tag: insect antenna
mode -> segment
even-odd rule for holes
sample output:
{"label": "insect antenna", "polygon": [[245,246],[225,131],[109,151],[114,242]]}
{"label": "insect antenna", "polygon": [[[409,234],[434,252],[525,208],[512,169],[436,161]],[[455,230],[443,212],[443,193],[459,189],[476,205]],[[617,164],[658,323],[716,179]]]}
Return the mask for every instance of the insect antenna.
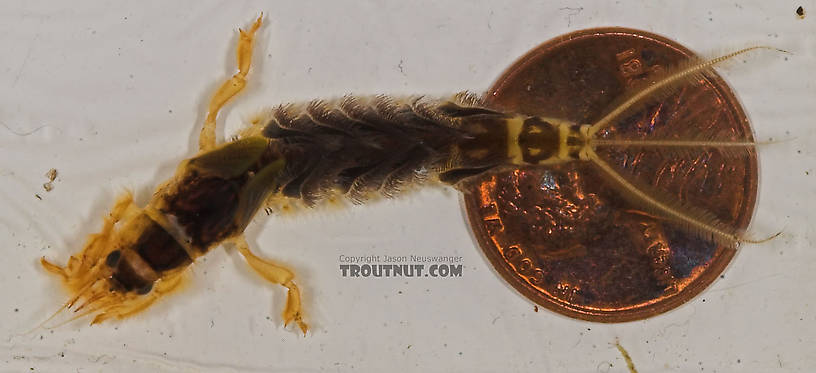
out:
{"label": "insect antenna", "polygon": [[14,335],[17,336],[25,336],[30,334],[40,329],[45,329],[47,330],[52,328],[44,326],[49,322],[55,318],[56,316],[60,314],[69,307],[69,303],[67,301],[49,317],[41,322],[37,325],[31,329],[25,332]]}
{"label": "insect antenna", "polygon": [[[98,305],[90,308],[72,317],[57,324],[52,326],[44,327],[44,329],[48,330],[55,329],[67,324],[76,320],[97,312],[101,312],[103,313],[112,305],[109,301],[108,303],[104,303],[100,306]],[[90,324],[94,324],[93,320]]]}
{"label": "insect antenna", "polygon": [[[83,303],[72,311],[77,314],[70,318],[55,325],[49,327],[45,327],[45,329],[54,329],[71,322],[95,313],[97,314],[91,322],[91,325],[98,323],[100,319],[103,320],[107,317],[102,316],[108,311],[115,307],[122,302],[121,296],[116,296],[112,293],[108,292],[103,285],[96,293],[85,299]],[[78,312],[84,309],[86,309],[82,312]]]}
{"label": "insect antenna", "polygon": [[[40,329],[50,330],[54,329],[71,321],[75,320],[80,317],[74,317],[66,321],[61,322],[53,326],[45,326],[47,324],[64,311],[69,310],[85,295],[88,293],[93,286],[101,280],[101,279],[88,283],[79,290],[76,295],[67,301],[59,308],[47,318],[31,329],[16,336],[23,336],[28,335]],[[87,300],[78,308],[73,311],[76,312],[88,303]]]}
{"label": "insect antenna", "polygon": [[623,197],[633,202],[648,212],[653,212],[676,222],[683,230],[702,238],[735,249],[741,242],[752,243],[754,241],[745,239],[732,227],[724,223],[709,211],[697,208],[671,198],[658,190],[644,185],[640,185],[626,179],[603,160],[591,149],[586,149],[586,158],[598,167],[602,173],[620,192]]}
{"label": "insect antenna", "polygon": [[77,307],[73,309],[74,313],[78,312],[87,306],[92,305],[92,304],[100,299],[105,298],[106,294],[100,292],[100,293],[95,294],[85,299],[84,302]]}

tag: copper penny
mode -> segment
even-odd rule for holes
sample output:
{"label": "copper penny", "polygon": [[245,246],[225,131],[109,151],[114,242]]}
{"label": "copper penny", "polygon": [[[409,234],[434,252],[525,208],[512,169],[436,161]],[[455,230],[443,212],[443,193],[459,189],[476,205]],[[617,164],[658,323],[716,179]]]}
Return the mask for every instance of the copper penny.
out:
{"label": "copper penny", "polygon": [[[464,201],[470,223],[478,242],[498,273],[521,293],[541,306],[570,317],[599,322],[622,322],[646,318],[673,309],[697,295],[717,278],[734,256],[735,251],[693,236],[658,216],[645,213],[634,204],[622,199],[593,166],[580,161],[546,168],[524,168],[487,177],[467,186]],[[575,32],[544,43],[517,61],[499,78],[484,98],[487,105],[507,111],[561,118],[583,125],[598,120],[608,106],[641,79],[695,55],[691,51],[668,39],[642,31],[618,28],[603,28]],[[676,199],[708,211],[726,223],[743,230],[749,224],[756,200],[757,184],[757,160],[754,152],[727,156],[715,150],[675,154],[643,149],[599,148],[597,153],[629,180],[650,185]],[[691,84],[627,117],[605,130],[602,136],[693,138],[697,136],[752,140],[752,132],[742,108],[725,82],[717,76]]]}

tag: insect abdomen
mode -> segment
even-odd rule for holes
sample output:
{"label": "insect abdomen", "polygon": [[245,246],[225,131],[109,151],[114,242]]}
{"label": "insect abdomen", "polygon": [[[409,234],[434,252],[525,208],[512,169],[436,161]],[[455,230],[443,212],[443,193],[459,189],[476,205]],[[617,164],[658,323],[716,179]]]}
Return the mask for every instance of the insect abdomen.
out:
{"label": "insect abdomen", "polygon": [[457,171],[462,174],[478,173],[506,161],[506,115],[465,102],[425,100],[421,98],[397,99],[384,96],[369,97],[351,97],[330,101],[313,101],[307,104],[282,106],[274,110],[263,130],[263,135],[276,141],[287,162],[282,182],[282,191],[285,196],[304,200],[308,204],[313,204],[328,194],[337,193],[344,194],[353,201],[361,202],[374,191],[391,197],[409,183],[438,176],[441,181],[456,182],[458,178],[445,177],[445,173]]}

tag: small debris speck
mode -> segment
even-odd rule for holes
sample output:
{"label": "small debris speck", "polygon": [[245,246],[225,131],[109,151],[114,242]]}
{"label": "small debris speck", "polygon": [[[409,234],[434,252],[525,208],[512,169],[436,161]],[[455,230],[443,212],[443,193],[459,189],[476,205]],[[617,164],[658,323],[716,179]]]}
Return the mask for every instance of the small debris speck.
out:
{"label": "small debris speck", "polygon": [[45,191],[49,192],[54,189],[53,188],[53,183],[55,180],[58,174],[56,169],[52,168],[44,175],[48,178],[48,182],[44,183],[43,187]]}
{"label": "small debris speck", "polygon": [[615,346],[618,350],[624,359],[630,372],[631,373],[637,373],[637,369],[636,369],[633,361],[627,350],[622,346],[618,340],[615,341]]}
{"label": "small debris speck", "polygon": [[804,19],[805,17],[805,11],[803,7],[801,6],[800,6],[796,9],[796,13],[797,15],[800,19]]}

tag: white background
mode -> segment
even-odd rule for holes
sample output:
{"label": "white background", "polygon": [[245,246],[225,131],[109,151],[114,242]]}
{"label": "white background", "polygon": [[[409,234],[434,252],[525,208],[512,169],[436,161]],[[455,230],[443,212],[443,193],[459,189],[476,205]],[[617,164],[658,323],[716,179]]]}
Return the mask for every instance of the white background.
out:
{"label": "white background", "polygon": [[[359,1],[347,6],[337,2],[231,1],[215,2],[9,1],[0,10],[0,353],[0,371],[92,372],[197,371],[459,371],[626,372],[626,365],[612,343],[618,338],[642,372],[812,371],[816,364],[816,232],[809,221],[816,206],[816,78],[816,1],[667,2],[647,1],[495,1],[451,2]],[[56,280],[36,264],[40,255],[64,263],[99,226],[118,193],[130,187],[143,204],[157,184],[171,175],[176,164],[194,152],[205,104],[214,88],[233,71],[236,27],[248,25],[263,10],[267,20],[259,35],[249,90],[224,112],[227,128],[219,127],[219,137],[235,133],[245,119],[261,108],[288,101],[355,93],[446,94],[465,89],[484,91],[518,56],[547,39],[578,29],[600,26],[626,26],[662,34],[707,55],[752,44],[765,44],[793,51],[790,57],[765,52],[720,70],[742,101],[759,139],[794,139],[761,149],[760,198],[753,231],[763,235],[784,227],[784,235],[766,244],[744,246],[721,279],[695,299],[671,312],[642,321],[609,325],[574,320],[543,310],[536,313],[532,303],[512,290],[492,269],[471,238],[455,190],[426,189],[402,198],[339,211],[312,212],[291,218],[258,218],[248,231],[249,242],[265,256],[281,260],[296,269],[312,331],[306,337],[282,328],[279,314],[285,293],[250,274],[237,254],[217,249],[192,268],[190,286],[133,318],[91,327],[84,321],[24,336],[13,336],[40,323],[67,298]],[[350,279],[339,276],[338,255],[461,255],[466,263],[462,279]],[[60,171],[53,191],[45,192],[41,186],[50,167]],[[800,4],[810,13],[802,21],[793,13]]]}

